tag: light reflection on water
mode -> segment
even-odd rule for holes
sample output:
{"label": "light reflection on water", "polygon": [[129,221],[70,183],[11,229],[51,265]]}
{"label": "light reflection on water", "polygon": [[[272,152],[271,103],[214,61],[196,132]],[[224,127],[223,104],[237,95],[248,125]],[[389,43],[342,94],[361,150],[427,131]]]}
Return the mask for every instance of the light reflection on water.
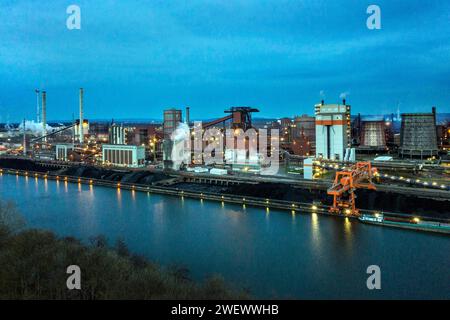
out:
{"label": "light reflection on water", "polygon": [[[133,252],[138,253],[164,264],[180,263],[187,266],[197,280],[211,273],[220,273],[228,280],[241,286],[249,287],[257,297],[336,298],[379,298],[432,297],[449,298],[447,283],[449,239],[443,236],[370,226],[351,219],[345,219],[261,208],[178,197],[173,197],[79,184],[61,183],[50,180],[42,183],[35,179],[34,183],[26,178],[0,174],[0,198],[16,200],[29,225],[53,230],[62,235],[70,235],[87,240],[90,236],[104,234],[112,242],[121,236]],[[383,273],[383,292],[368,291],[365,286],[367,265],[379,264]],[[429,266],[433,266],[433,273],[428,272]]]}

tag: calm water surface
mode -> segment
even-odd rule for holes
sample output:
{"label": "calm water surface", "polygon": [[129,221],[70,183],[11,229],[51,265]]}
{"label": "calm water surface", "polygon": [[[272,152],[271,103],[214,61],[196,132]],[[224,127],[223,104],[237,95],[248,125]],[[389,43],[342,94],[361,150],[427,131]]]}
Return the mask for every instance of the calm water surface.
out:
{"label": "calm water surface", "polygon": [[[2,174],[0,178],[0,198],[15,201],[30,227],[49,229],[62,236],[73,236],[86,240],[91,236],[103,234],[113,243],[119,236],[124,239],[132,252],[141,254],[164,265],[176,263],[188,267],[193,277],[200,280],[211,274],[218,273],[231,283],[248,288],[254,296],[262,298],[420,298],[450,298],[450,237],[446,236],[367,225],[345,219],[307,214],[292,214],[287,212],[212,202],[128,191],[102,187],[41,180]],[[369,291],[366,286],[367,266],[380,265],[382,289]]]}

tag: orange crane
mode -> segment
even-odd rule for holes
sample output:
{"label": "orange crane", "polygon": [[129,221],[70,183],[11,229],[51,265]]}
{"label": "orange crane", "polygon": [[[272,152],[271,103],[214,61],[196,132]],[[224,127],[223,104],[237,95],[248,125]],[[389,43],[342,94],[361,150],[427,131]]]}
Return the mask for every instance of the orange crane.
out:
{"label": "orange crane", "polygon": [[333,213],[343,213],[347,215],[359,215],[359,211],[355,206],[355,190],[359,188],[362,189],[376,190],[376,186],[372,183],[372,179],[377,173],[377,169],[372,167],[370,162],[358,162],[347,170],[336,172],[335,180],[332,186],[328,189],[327,194],[329,195],[333,195],[333,205],[329,211]]}

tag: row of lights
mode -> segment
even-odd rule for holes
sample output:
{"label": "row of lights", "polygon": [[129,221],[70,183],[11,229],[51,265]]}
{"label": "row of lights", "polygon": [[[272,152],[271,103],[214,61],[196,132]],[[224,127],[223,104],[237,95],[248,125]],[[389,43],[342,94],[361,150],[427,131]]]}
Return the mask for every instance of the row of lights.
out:
{"label": "row of lights", "polygon": [[[312,205],[311,209],[314,211],[318,210],[318,208],[316,205]],[[266,198],[265,201],[265,202],[268,206],[270,204],[270,200]],[[292,203],[290,207],[294,208],[298,206],[294,203]],[[119,181],[116,186],[120,189],[121,185]],[[89,182],[90,185],[92,185],[94,180],[90,179]],[[81,178],[78,178],[76,182],[81,183]],[[33,174],[36,178],[39,176],[38,173]],[[56,176],[56,180],[60,180],[60,176]],[[68,177],[64,177],[64,181],[68,181]],[[135,185],[130,186],[133,190],[135,189]],[[48,175],[46,174],[45,173],[44,178],[47,179]],[[247,198],[243,198],[242,201],[245,202]],[[3,171],[4,170],[0,169],[0,173],[3,173]],[[201,192],[200,197],[203,198],[203,193],[202,194]],[[224,196],[221,196],[222,201],[224,200]],[[28,172],[25,172],[25,175],[28,176]],[[181,194],[184,195],[184,191],[181,191]],[[16,174],[20,173],[18,172],[20,171],[16,171]]]}
{"label": "row of lights", "polygon": [[[377,172],[373,175],[378,176],[385,178],[390,178],[391,180],[395,180],[404,181],[408,183],[413,183],[421,185],[428,187],[431,186],[436,188],[447,189],[447,186],[444,184],[438,185],[438,183],[436,182],[421,181],[420,179],[416,179],[416,180],[408,178],[405,178],[401,176],[397,176],[385,174],[381,175]],[[338,170],[345,170],[348,168],[345,166],[340,167],[339,165],[328,165],[320,164],[320,162],[316,163],[318,164],[315,164],[322,168],[326,168]]]}
{"label": "row of lights", "polygon": [[408,183],[414,183],[420,185],[426,186],[427,187],[429,186],[437,188],[446,189],[447,187],[446,185],[442,184],[439,186],[437,182],[434,182],[422,181],[419,179],[413,180],[415,179],[405,178],[401,176],[396,176],[392,175],[390,176],[387,174],[382,175],[383,178],[390,178],[391,180],[395,180],[404,181]]}
{"label": "row of lights", "polygon": [[[318,208],[316,205],[312,205],[310,209],[314,212],[318,210]],[[419,223],[420,219],[414,216],[413,220],[415,223]],[[351,214],[351,210],[347,208],[344,212],[348,215]],[[267,205],[270,204],[269,198],[265,200],[265,201]],[[93,180],[91,179],[90,178],[89,183],[89,184],[93,185]],[[297,206],[294,203],[291,205],[293,209]],[[120,190],[121,184],[117,183],[117,188],[119,188]],[[380,215],[379,213],[375,213],[375,217],[379,217]],[[201,200],[203,200],[203,192],[199,195],[201,196]],[[135,189],[135,185],[130,186],[133,190]],[[81,183],[81,179],[79,177],[78,179],[78,183]],[[221,196],[222,202],[223,205],[224,196]],[[43,178],[47,179],[47,174],[45,174]],[[58,180],[61,178],[58,176],[56,176],[56,180]],[[69,179],[66,177],[64,177],[64,181],[66,181]],[[181,191],[182,197],[184,196],[184,191]],[[37,173],[36,173],[34,175],[37,179],[38,175]],[[0,169],[0,173],[4,173],[2,169]],[[245,202],[247,198],[243,198],[243,202]],[[28,176],[28,172],[25,172],[25,175]],[[16,175],[20,172],[16,171]],[[244,205],[243,203],[244,207],[245,209],[245,203]],[[269,209],[269,207],[266,208]]]}

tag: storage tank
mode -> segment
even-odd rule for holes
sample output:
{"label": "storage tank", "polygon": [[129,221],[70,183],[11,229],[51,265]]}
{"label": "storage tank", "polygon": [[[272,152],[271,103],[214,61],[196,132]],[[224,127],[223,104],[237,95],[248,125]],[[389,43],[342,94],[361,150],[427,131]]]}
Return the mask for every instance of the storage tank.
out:
{"label": "storage tank", "polygon": [[436,114],[434,106],[431,113],[406,113],[401,115],[402,121],[401,120],[400,143],[399,154],[403,157],[420,157],[420,158],[437,155],[438,151],[437,145],[436,122]]}

